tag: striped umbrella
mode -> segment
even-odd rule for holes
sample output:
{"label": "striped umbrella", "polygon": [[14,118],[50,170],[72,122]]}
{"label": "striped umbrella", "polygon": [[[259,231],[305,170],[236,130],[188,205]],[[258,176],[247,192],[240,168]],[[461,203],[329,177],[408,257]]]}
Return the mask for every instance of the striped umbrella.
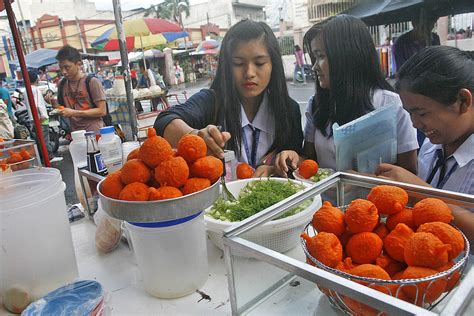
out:
{"label": "striped umbrella", "polygon": [[[141,19],[128,20],[124,22],[123,26],[126,39],[126,45],[128,50],[140,49],[168,43],[180,38],[188,36],[188,32],[183,32],[180,26],[174,23],[158,18],[139,18]],[[116,29],[115,27],[106,31],[90,44],[96,49],[108,51],[119,50],[118,38]]]}

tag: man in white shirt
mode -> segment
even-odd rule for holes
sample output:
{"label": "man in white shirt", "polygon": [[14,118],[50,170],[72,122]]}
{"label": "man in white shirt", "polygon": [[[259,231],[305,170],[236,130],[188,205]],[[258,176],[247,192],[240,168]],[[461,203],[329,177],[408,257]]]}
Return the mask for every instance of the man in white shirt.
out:
{"label": "man in white shirt", "polygon": [[[39,80],[37,71],[31,69],[28,73],[31,85],[34,101],[37,108],[38,114],[41,121],[41,127],[44,140],[46,144],[48,155],[50,162],[56,162],[64,159],[61,157],[56,157],[52,151],[49,135],[49,117],[46,106],[46,103],[41,92],[37,87],[38,81]],[[32,136],[36,141],[39,148],[40,146],[38,140],[36,136],[35,130],[33,122],[33,117],[25,90],[25,104],[28,112],[30,123],[31,128]]]}

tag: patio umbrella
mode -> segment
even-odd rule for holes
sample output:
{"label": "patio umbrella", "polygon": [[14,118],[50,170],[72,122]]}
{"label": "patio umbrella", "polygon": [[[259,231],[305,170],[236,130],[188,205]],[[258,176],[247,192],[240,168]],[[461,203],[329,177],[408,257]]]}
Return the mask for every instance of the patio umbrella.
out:
{"label": "patio umbrella", "polygon": [[[126,40],[126,45],[128,50],[141,49],[171,42],[179,38],[182,38],[188,36],[188,32],[183,32],[180,26],[174,23],[158,18],[142,18],[140,19],[128,20],[123,23]],[[118,50],[119,48],[117,33],[116,28],[112,28],[106,31],[90,44],[94,49],[109,51]]]}
{"label": "patio umbrella", "polygon": [[474,0],[365,0],[341,13],[352,15],[361,18],[368,26],[377,25],[382,25],[386,24],[410,21],[418,15],[418,9],[423,8],[431,14],[438,17],[469,12],[474,12]]}
{"label": "patio umbrella", "polygon": [[[41,48],[25,56],[26,66],[29,68],[38,68],[49,65],[57,63],[56,56],[58,51],[53,49],[49,49]],[[13,61],[9,63],[17,66],[19,65],[18,60]]]}
{"label": "patio umbrella", "polygon": [[216,40],[210,39],[212,40],[205,40],[201,42],[200,42],[195,51],[189,54],[193,55],[202,55],[207,54],[216,55],[219,51],[221,42]]}

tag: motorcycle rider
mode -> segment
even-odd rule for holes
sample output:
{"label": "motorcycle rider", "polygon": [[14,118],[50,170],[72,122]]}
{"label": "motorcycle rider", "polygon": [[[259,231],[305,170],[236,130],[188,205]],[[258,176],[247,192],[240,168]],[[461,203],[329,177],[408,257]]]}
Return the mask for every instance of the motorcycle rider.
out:
{"label": "motorcycle rider", "polygon": [[[46,103],[41,92],[37,87],[39,79],[38,74],[36,70],[29,70],[28,75],[30,80],[34,101],[36,105],[41,122],[41,127],[44,139],[47,149],[49,158],[51,163],[63,160],[63,157],[55,156],[51,147],[49,135],[49,117],[47,112]],[[40,146],[38,140],[36,136],[35,130],[33,122],[33,116],[29,104],[28,98],[25,95],[25,104],[27,109],[30,122],[32,136],[36,141],[39,148]]]}

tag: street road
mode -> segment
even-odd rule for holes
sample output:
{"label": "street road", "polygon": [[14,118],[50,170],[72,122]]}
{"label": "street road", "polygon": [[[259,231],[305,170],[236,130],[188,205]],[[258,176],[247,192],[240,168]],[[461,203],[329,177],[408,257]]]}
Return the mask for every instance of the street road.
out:
{"label": "street road", "polygon": [[[52,167],[58,168],[61,172],[63,180],[66,184],[66,188],[65,195],[67,204],[70,205],[78,203],[78,200],[75,192],[74,181],[73,165],[70,153],[69,152],[69,147],[68,142],[62,141],[61,145],[58,152],[58,156],[62,156],[64,160],[52,164]],[[308,81],[307,85],[293,85],[288,82],[289,93],[292,98],[299,103],[302,114],[302,123],[304,127],[304,113],[308,100],[314,93],[314,81]],[[207,87],[209,82],[207,81],[203,81],[191,86],[171,89],[170,93],[176,93],[182,96],[182,92],[186,91],[188,97],[202,89]],[[154,119],[148,119],[147,122],[138,122],[141,126],[153,124]],[[171,105],[176,104],[176,100],[170,99]]]}

